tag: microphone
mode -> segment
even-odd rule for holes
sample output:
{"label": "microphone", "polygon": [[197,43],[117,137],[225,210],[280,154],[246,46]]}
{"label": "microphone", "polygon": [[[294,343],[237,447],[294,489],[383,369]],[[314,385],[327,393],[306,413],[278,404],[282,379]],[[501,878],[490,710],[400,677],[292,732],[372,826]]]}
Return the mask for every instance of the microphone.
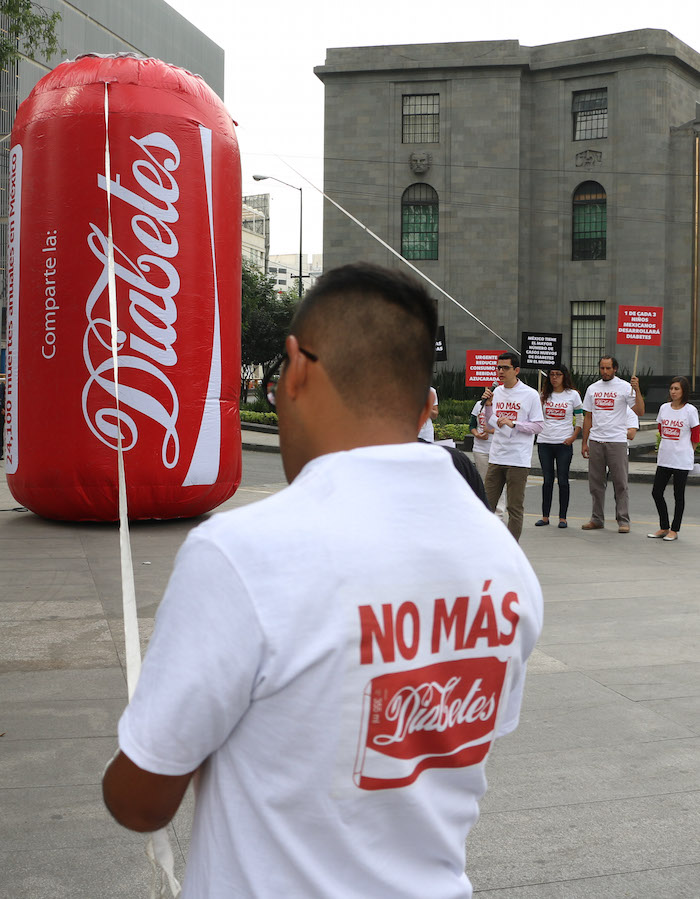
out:
{"label": "microphone", "polygon": [[[496,387],[500,386],[500,381],[496,380],[492,382],[490,389],[492,393],[496,388]],[[482,394],[481,400],[485,400],[486,399],[485,394]]]}

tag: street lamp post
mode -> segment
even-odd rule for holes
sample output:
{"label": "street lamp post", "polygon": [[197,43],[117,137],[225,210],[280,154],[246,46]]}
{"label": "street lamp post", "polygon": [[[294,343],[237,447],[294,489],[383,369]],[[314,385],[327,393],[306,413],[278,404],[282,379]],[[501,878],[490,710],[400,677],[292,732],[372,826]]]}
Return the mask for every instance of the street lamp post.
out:
{"label": "street lamp post", "polygon": [[302,243],[303,213],[303,189],[273,176],[257,174],[252,176],[254,181],[272,180],[299,191],[300,195],[300,213],[299,236],[299,268],[298,289],[299,299],[301,299],[303,291],[302,270],[302,262],[303,258]]}

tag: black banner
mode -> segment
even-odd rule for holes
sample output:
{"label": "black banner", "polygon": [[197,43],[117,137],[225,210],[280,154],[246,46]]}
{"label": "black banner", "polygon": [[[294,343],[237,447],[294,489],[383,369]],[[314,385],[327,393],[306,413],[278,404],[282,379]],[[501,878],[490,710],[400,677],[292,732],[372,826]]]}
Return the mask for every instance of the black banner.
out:
{"label": "black banner", "polygon": [[443,361],[447,361],[447,353],[445,331],[445,327],[442,325],[438,326],[435,344],[435,362]]}
{"label": "black banner", "polygon": [[521,337],[521,367],[526,368],[544,369],[557,368],[561,365],[562,341],[562,333],[522,332]]}

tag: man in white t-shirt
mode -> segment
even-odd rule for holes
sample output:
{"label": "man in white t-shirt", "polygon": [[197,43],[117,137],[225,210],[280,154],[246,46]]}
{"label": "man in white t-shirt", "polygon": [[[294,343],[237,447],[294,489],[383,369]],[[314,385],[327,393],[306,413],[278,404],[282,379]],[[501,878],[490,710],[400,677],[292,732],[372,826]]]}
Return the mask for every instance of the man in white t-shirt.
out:
{"label": "man in white t-shirt", "polygon": [[541,402],[537,392],[519,380],[520,362],[518,355],[512,352],[505,352],[499,355],[497,365],[498,375],[502,382],[493,392],[489,389],[485,390],[483,398],[487,414],[487,423],[494,431],[489,456],[485,487],[489,503],[494,510],[505,487],[507,487],[508,528],[515,538],[519,541],[523,523],[525,490],[530,469],[534,438],[542,429],[544,422]]}
{"label": "man in white t-shirt", "polygon": [[[458,474],[449,455],[415,440],[422,414],[427,416],[437,315],[425,289],[405,275],[370,265],[350,265],[326,273],[303,298],[294,318],[275,394],[283,464],[290,486],[269,499],[214,516],[191,532],[176,560],[134,695],[118,726],[120,751],[106,771],[103,788],[108,809],[124,826],[148,832],[171,820],[193,775],[197,774],[196,807],[182,899],[427,899],[469,899],[473,892],[464,868],[464,837],[478,817],[478,803],[486,788],[485,761],[494,739],[517,726],[527,658],[541,629],[542,599],[538,582],[524,554]],[[377,389],[382,384],[382,403],[368,407],[364,398]]]}
{"label": "man in white t-shirt", "polygon": [[637,416],[644,414],[645,408],[637,376],[632,377],[629,383],[617,377],[618,363],[613,356],[603,356],[599,361],[600,379],[588,387],[583,401],[584,419],[582,442],[582,456],[589,460],[588,475],[589,489],[592,499],[592,512],[590,521],[581,526],[585,530],[603,529],[604,525],[604,505],[608,470],[614,487],[616,514],[619,533],[625,534],[630,532],[628,477],[627,409],[631,410]]}

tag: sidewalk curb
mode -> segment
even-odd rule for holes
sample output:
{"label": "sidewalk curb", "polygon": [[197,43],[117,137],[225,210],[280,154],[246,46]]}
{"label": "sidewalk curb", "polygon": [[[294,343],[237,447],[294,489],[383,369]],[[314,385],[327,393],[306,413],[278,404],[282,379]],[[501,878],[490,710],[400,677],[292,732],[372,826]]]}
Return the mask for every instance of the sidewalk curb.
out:
{"label": "sidewalk curb", "polygon": [[255,444],[242,442],[241,446],[242,450],[245,450],[259,452],[274,453],[279,454],[280,450],[279,446],[262,444]]}

